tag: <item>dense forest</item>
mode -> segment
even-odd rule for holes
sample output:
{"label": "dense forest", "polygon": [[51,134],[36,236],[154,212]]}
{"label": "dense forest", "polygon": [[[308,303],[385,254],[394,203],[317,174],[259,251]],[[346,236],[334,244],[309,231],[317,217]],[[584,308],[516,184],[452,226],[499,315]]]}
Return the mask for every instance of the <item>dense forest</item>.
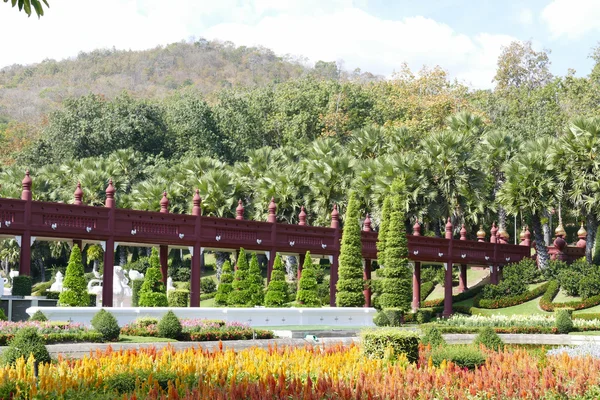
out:
{"label": "dense forest", "polygon": [[[107,181],[111,177],[118,187],[118,206],[158,211],[162,190],[169,192],[171,212],[189,212],[194,189],[199,188],[205,215],[232,217],[239,198],[244,202],[249,218],[265,219],[269,198],[276,197],[279,220],[296,224],[301,205],[306,207],[310,224],[326,224],[334,202],[344,210],[350,190],[355,192],[362,213],[371,212],[377,228],[382,203],[395,181],[402,181],[407,219],[424,221],[429,234],[439,234],[445,217],[451,216],[456,227],[465,222],[472,238],[479,227],[497,221],[508,231],[529,224],[539,245],[550,240],[551,227],[563,222],[573,242],[580,221],[586,221],[590,259],[600,210],[599,162],[596,156],[600,142],[600,63],[584,77],[551,75],[548,53],[532,49],[531,43],[512,42],[500,55],[493,90],[473,90],[449,78],[441,66],[414,71],[402,65],[391,80],[358,71],[341,72],[335,63],[319,62],[311,68],[263,49],[239,47],[201,40],[142,52],[96,51],[71,60],[5,68],[0,73],[1,151],[0,196],[18,197],[24,168],[32,169],[35,199],[71,202],[75,185],[80,180],[87,204],[102,205]],[[598,51],[592,50],[592,57],[599,63]]]}

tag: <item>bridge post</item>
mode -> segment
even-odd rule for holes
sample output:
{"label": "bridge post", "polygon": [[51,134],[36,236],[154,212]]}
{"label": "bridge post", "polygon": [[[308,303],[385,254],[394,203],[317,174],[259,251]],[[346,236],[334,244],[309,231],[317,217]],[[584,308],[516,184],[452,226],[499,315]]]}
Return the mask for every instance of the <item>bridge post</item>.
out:
{"label": "bridge post", "polygon": [[[460,267],[459,280],[459,284],[458,289],[459,293],[463,293],[464,292],[468,289],[467,284],[467,265],[465,264],[461,264]],[[462,227],[460,231],[460,240],[467,240],[467,232],[464,224],[462,224]]]}
{"label": "bridge post", "polygon": [[196,217],[195,231],[196,241],[192,250],[191,274],[190,293],[190,307],[200,307],[200,288],[201,270],[203,262],[203,256],[201,253],[201,244],[200,240],[201,234],[201,200],[198,189],[194,193],[193,202],[192,215]]}
{"label": "bridge post", "polygon": [[335,229],[334,234],[334,238],[335,252],[333,255],[330,270],[330,307],[336,307],[336,298],[338,275],[338,263],[340,247],[340,237],[339,214],[337,204],[335,204],[331,216],[331,223],[330,227]]}
{"label": "bridge post", "polygon": [[[81,184],[82,183],[78,182],[76,189],[74,193],[74,202],[73,204],[77,206],[82,205],[83,205],[83,192],[81,188]],[[84,252],[83,251],[83,241],[80,239],[74,239],[73,242],[73,246],[78,246],[82,253],[83,264],[86,265],[87,263],[86,256]]]}
{"label": "bridge post", "polygon": [[111,179],[106,190],[106,196],[105,207],[109,208],[108,228],[110,236],[106,240],[104,251],[104,267],[103,278],[102,301],[102,307],[113,307],[113,275],[114,269],[115,245],[114,237],[115,205],[115,198],[114,200],[115,190]]}
{"label": "bridge post", "polygon": [[[363,279],[365,282],[364,291],[363,291],[365,298],[365,307],[371,307],[371,296],[372,296],[370,283],[371,277],[371,259],[364,259],[363,274]],[[363,231],[367,232],[371,232],[371,220],[368,213],[367,213],[365,218],[363,227]]]}
{"label": "bridge post", "polygon": [[445,227],[445,238],[449,240],[448,244],[448,248],[447,261],[444,265],[445,270],[444,291],[444,304],[443,317],[449,317],[453,314],[452,307],[452,270],[453,266],[452,261],[452,249],[453,237],[452,233],[453,227],[450,218],[448,217],[446,226]]}
{"label": "bridge post", "polygon": [[[159,257],[161,269],[162,280],[165,285],[167,284],[168,274],[168,258],[169,250],[167,245],[159,245]],[[168,213],[169,200],[168,199],[167,192],[165,191],[162,198],[160,202],[160,213]]]}
{"label": "bridge post", "polygon": [[412,307],[414,313],[420,308],[421,292],[421,287],[420,289],[421,281],[421,262],[415,261],[413,266],[413,270],[412,281],[413,288]]}
{"label": "bridge post", "polygon": [[31,233],[30,229],[31,223],[31,214],[32,194],[31,190],[32,182],[29,171],[28,169],[22,182],[22,190],[21,199],[25,201],[25,230],[22,236],[20,249],[19,272],[20,275],[24,275],[31,276]]}
{"label": "bridge post", "polygon": [[[297,270],[297,274],[298,288],[299,290],[299,281],[300,281],[303,268],[304,260],[305,262],[305,254],[303,253],[299,253],[299,262]],[[306,226],[307,225],[306,220],[306,214],[304,206],[302,206],[299,215],[299,220],[298,225],[302,226]]]}
{"label": "bridge post", "polygon": [[276,241],[277,238],[276,233],[276,214],[277,206],[274,197],[272,197],[268,210],[268,217],[267,222],[272,223],[271,232],[271,240],[272,246],[270,252],[270,257],[268,258],[267,277],[267,286],[270,282],[275,258],[277,254]]}

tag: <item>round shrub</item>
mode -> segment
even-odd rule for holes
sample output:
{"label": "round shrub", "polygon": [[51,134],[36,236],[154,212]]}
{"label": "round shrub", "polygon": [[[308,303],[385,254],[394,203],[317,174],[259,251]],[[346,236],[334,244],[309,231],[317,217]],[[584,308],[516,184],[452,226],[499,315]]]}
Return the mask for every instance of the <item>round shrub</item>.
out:
{"label": "round shrub", "polygon": [[493,350],[498,351],[502,348],[504,344],[502,340],[495,331],[492,327],[484,327],[475,338],[474,343],[476,345],[482,345],[489,349]]}
{"label": "round shrub", "polygon": [[168,338],[173,339],[177,339],[181,336],[182,330],[182,326],[178,318],[172,311],[168,311],[159,322],[157,326],[158,333],[160,337]]}
{"label": "round shrub", "polygon": [[433,348],[438,347],[442,345],[446,345],[446,342],[438,328],[432,327],[425,330],[425,335],[421,338],[421,342],[425,345],[429,344]]}
{"label": "round shrub", "polygon": [[29,319],[29,321],[32,321],[45,322],[48,320],[44,313],[40,310],[37,310]]}
{"label": "round shrub", "polygon": [[95,330],[101,333],[105,341],[117,341],[119,337],[120,332],[120,328],[116,319],[111,313],[103,309],[96,313],[92,319],[91,323]]}
{"label": "round shrub", "polygon": [[384,308],[383,311],[387,316],[389,323],[390,326],[401,326],[403,322],[404,318],[404,310],[399,308]]}
{"label": "round shrub", "polygon": [[201,279],[201,293],[212,293],[216,291],[217,290],[217,286],[215,282],[212,278],[208,277],[206,277]]}
{"label": "round shrub", "polygon": [[389,320],[385,312],[381,311],[378,311],[374,317],[373,319],[373,323],[377,326],[389,326],[390,324]]}
{"label": "round shrub", "polygon": [[27,327],[19,330],[10,342],[8,347],[2,354],[2,359],[4,364],[14,364],[22,356],[26,361],[32,353],[37,362],[42,363],[49,363],[51,360],[49,353],[43,342],[42,338],[37,332],[37,328]]}
{"label": "round shrub", "polygon": [[484,364],[486,360],[486,356],[482,353],[480,349],[474,346],[466,346],[459,345],[455,346],[444,346],[433,349],[431,356],[432,363],[436,366],[440,366],[444,360],[451,362],[461,368],[474,369]]}
{"label": "round shrub", "polygon": [[558,333],[567,334],[572,331],[574,327],[572,319],[570,314],[570,310],[566,309],[556,309],[555,312],[555,323]]}

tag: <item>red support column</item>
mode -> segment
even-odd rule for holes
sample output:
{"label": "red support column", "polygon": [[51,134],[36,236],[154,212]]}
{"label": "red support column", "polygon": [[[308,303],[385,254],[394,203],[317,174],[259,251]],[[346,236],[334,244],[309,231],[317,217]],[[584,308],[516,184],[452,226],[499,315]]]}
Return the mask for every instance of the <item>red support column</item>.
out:
{"label": "red support column", "polygon": [[274,197],[272,197],[268,210],[268,217],[267,222],[272,223],[271,234],[271,241],[272,245],[267,269],[267,286],[270,281],[274,263],[274,260],[277,252],[276,243],[277,236],[276,233],[276,214],[277,206]]}
{"label": "red support column", "polygon": [[443,317],[450,317],[452,314],[452,270],[453,266],[452,261],[452,240],[453,242],[452,233],[453,227],[449,217],[445,228],[445,238],[449,240],[448,249],[448,261],[444,266],[445,270],[444,291],[444,304]]}
{"label": "red support column", "polygon": [[200,307],[200,288],[201,272],[203,261],[203,255],[201,249],[201,244],[200,240],[201,234],[201,198],[199,194],[199,190],[196,190],[193,199],[192,215],[196,217],[195,231],[195,235],[197,239],[192,251],[191,275],[190,292],[190,307]]}
{"label": "red support column", "polygon": [[31,272],[31,234],[30,230],[31,222],[31,212],[32,194],[31,190],[32,184],[32,180],[28,169],[22,182],[22,192],[21,199],[25,201],[25,230],[21,238],[20,255],[19,274],[30,276]]}
{"label": "red support column", "polygon": [[497,234],[499,230],[494,222],[491,229],[491,233],[490,242],[495,244],[494,248],[493,261],[491,266],[490,277],[490,283],[495,285],[499,283],[498,271],[497,252],[497,247],[498,241]]}
{"label": "red support column", "polygon": [[335,252],[332,258],[331,266],[330,271],[330,307],[336,307],[336,298],[338,275],[338,264],[340,241],[339,216],[337,205],[335,205],[331,215],[331,228],[335,228],[334,238]]}
{"label": "red support column", "polygon": [[421,294],[421,266],[420,262],[415,262],[414,264],[412,281],[413,285],[413,290],[412,307],[414,313],[420,308]]}
{"label": "red support column", "polygon": [[[461,294],[467,290],[467,266],[466,264],[462,264],[460,265],[459,274],[459,285],[458,290]],[[460,231],[460,240],[463,241],[467,240],[467,233],[464,223]]]}
{"label": "red support column", "polygon": [[363,277],[366,283],[364,293],[365,299],[365,303],[364,307],[371,307],[371,296],[372,296],[370,284],[371,276],[371,260],[369,259],[365,259]]}
{"label": "red support column", "polygon": [[109,208],[108,228],[110,235],[106,242],[104,256],[103,288],[102,293],[102,307],[113,307],[113,279],[115,250],[114,232],[115,210],[115,198],[114,200],[115,191],[112,180],[109,180],[109,184],[106,190],[106,198],[105,207]]}
{"label": "red support column", "polygon": [[159,257],[160,261],[161,269],[162,280],[165,285],[167,284],[168,274],[168,258],[169,250],[167,245],[160,245],[159,248]]}

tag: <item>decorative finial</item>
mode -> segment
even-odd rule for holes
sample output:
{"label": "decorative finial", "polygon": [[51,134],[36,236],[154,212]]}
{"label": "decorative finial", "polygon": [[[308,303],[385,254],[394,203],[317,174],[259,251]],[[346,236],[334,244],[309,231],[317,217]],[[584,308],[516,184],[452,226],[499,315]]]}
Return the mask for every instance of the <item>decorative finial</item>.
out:
{"label": "decorative finial", "polygon": [[584,226],[583,222],[581,222],[581,224],[580,228],[577,233],[578,239],[579,239],[576,245],[577,247],[581,248],[585,248],[586,246],[587,232]]}
{"label": "decorative finial", "polygon": [[481,224],[479,230],[476,235],[478,239],[478,242],[484,242],[485,240],[486,233],[483,229],[483,227]]}
{"label": "decorative finial", "polygon": [[163,193],[163,196],[160,202],[160,212],[163,213],[168,213],[169,199],[168,201],[167,193],[165,190]]}
{"label": "decorative finial", "polygon": [[371,220],[368,213],[367,213],[365,218],[363,230],[367,232],[370,232],[371,230]]}
{"label": "decorative finial", "polygon": [[114,201],[115,190],[112,179],[109,179],[108,187],[107,188],[105,192],[106,194],[106,201],[105,206],[107,207],[114,208],[115,206],[115,199]]}
{"label": "decorative finial", "polygon": [[498,229],[495,223],[496,222],[493,222],[491,230],[491,234],[490,241],[492,243],[496,243],[497,241],[497,235]]}
{"label": "decorative finial", "polygon": [[268,222],[275,223],[276,221],[276,215],[277,205],[276,205],[274,197],[272,197],[268,209]]}
{"label": "decorative finial", "polygon": [[199,190],[197,189],[196,188],[195,193],[193,198],[193,202],[192,215],[199,216],[201,215],[201,202],[202,200],[199,194]]}
{"label": "decorative finial", "polygon": [[25,173],[25,177],[22,181],[22,194],[21,199],[26,201],[30,201],[32,198],[31,188],[32,184],[32,178],[31,180],[29,169],[27,169]]}
{"label": "decorative finial", "polygon": [[307,214],[306,214],[304,206],[301,206],[301,210],[299,214],[299,225],[304,226],[306,225],[306,220]]}
{"label": "decorative finial", "polygon": [[555,230],[555,236],[559,236],[565,238],[566,236],[566,232],[562,223],[559,223],[559,224]]}
{"label": "decorative finial", "polygon": [[331,214],[331,228],[338,229],[339,227],[339,214],[337,204],[334,204],[333,210]]}
{"label": "decorative finial", "polygon": [[236,220],[243,220],[244,218],[244,208],[242,204],[242,200],[240,198],[238,201],[238,205],[236,209]]}
{"label": "decorative finial", "polygon": [[448,239],[452,239],[452,231],[453,227],[449,216],[447,219],[447,222],[445,226],[445,238]]}
{"label": "decorative finial", "polygon": [[413,236],[420,236],[420,232],[421,226],[419,223],[418,218],[415,222],[415,224],[413,226]]}
{"label": "decorative finial", "polygon": [[463,223],[460,232],[460,240],[467,240],[467,231],[464,224]]}
{"label": "decorative finial", "polygon": [[75,197],[74,204],[77,205],[81,205],[84,203],[82,202],[83,196],[83,192],[81,188],[81,184],[82,183],[78,182],[76,189],[74,193],[74,199]]}

